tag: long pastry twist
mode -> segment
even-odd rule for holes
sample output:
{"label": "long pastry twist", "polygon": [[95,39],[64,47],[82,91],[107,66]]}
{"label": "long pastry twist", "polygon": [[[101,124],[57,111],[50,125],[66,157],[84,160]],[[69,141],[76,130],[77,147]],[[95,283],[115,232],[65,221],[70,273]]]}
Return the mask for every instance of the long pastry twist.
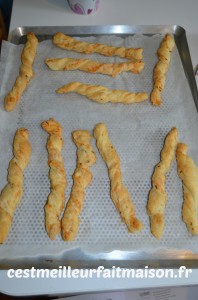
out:
{"label": "long pastry twist", "polygon": [[189,232],[194,235],[198,235],[198,168],[192,158],[187,155],[187,151],[188,149],[187,145],[180,143],[177,147],[176,151],[176,155],[178,171],[178,176],[181,178],[183,186],[183,196],[184,200],[182,210],[182,216],[185,223]]}
{"label": "long pastry twist", "polygon": [[138,74],[139,73],[143,70],[144,66],[144,62],[140,61],[133,62],[113,63],[101,63],[93,60],[85,59],[63,58],[50,58],[45,60],[45,62],[50,69],[58,71],[61,70],[79,70],[91,73],[99,73],[112,76],[113,77],[125,71],[130,71],[130,72]]}
{"label": "long pastry twist", "polygon": [[54,240],[61,230],[61,226],[60,215],[64,207],[65,201],[65,191],[67,184],[66,177],[66,173],[64,167],[63,160],[61,152],[63,145],[62,132],[62,128],[58,122],[51,118],[51,119],[42,123],[42,127],[49,135],[47,142],[48,158],[48,162],[50,169],[49,174],[51,190],[45,205],[45,224],[46,230],[51,240]]}
{"label": "long pastry twist", "polygon": [[34,33],[31,32],[27,34],[27,41],[23,49],[21,56],[21,64],[19,72],[19,76],[17,77],[12,89],[6,96],[4,100],[4,107],[6,111],[12,111],[15,107],[19,101],[21,96],[34,74],[32,67],[35,58],[38,42],[38,41]]}
{"label": "long pastry twist", "polygon": [[85,197],[85,189],[90,185],[92,178],[92,174],[89,169],[96,161],[96,157],[92,147],[90,143],[91,139],[91,136],[88,131],[84,130],[81,130],[72,132],[72,137],[73,141],[77,147],[77,165],[75,171],[73,175],[73,185],[70,197],[67,204],[62,220],[62,236],[64,240],[69,241],[74,240],[78,232],[78,228],[80,221],[79,217],[81,212]]}
{"label": "long pastry twist", "polygon": [[60,32],[59,32],[54,35],[53,39],[53,43],[57,46],[64,49],[71,50],[82,53],[89,54],[93,53],[97,53],[101,54],[105,56],[118,56],[124,58],[126,58],[132,60],[141,60],[142,58],[143,49],[141,48],[135,48],[115,47],[102,44],[98,44],[90,43],[79,41],[75,39]]}
{"label": "long pastry twist", "polygon": [[4,243],[6,239],[10,229],[15,210],[18,205],[23,194],[23,174],[24,170],[28,164],[30,159],[31,152],[31,148],[30,144],[28,140],[29,134],[26,128],[22,128],[17,130],[14,138],[13,145],[13,153],[14,157],[12,159],[9,164],[8,171],[7,184],[2,191],[0,197],[0,243]]}
{"label": "long pastry twist", "polygon": [[173,37],[169,34],[167,34],[162,41],[160,47],[157,52],[158,58],[159,59],[154,69],[154,73],[153,77],[154,83],[153,89],[151,93],[151,100],[152,104],[157,106],[161,105],[161,94],[164,89],[166,78],[166,74],[168,70],[170,62],[171,56],[171,54],[175,46],[175,43]]}
{"label": "long pastry twist", "polygon": [[84,84],[80,82],[72,82],[63,86],[56,90],[56,93],[60,94],[72,92],[75,92],[81,95],[83,95],[92,100],[99,103],[105,103],[109,102],[116,103],[120,103],[127,104],[140,102],[144,101],[149,98],[148,97],[147,93],[144,92],[140,93],[134,93],[123,90],[112,90],[100,85],[94,85]]}
{"label": "long pastry twist", "polygon": [[107,165],[110,180],[111,188],[111,197],[118,212],[119,212],[123,222],[127,225],[129,232],[134,233],[141,230],[143,226],[142,222],[137,219],[135,215],[135,210],[128,191],[122,182],[122,176],[119,157],[109,138],[107,129],[105,124],[101,123],[95,126],[94,132],[94,136],[96,140],[97,147],[103,159]]}
{"label": "long pastry twist", "polygon": [[162,236],[164,228],[164,218],[166,202],[166,194],[165,187],[166,175],[169,170],[174,159],[175,150],[177,145],[178,139],[178,132],[176,128],[172,128],[172,129],[168,134],[165,139],[164,145],[161,154],[161,159],[159,163],[155,166],[151,181],[152,187],[149,193],[147,207],[147,212],[150,218],[151,233],[159,240]]}

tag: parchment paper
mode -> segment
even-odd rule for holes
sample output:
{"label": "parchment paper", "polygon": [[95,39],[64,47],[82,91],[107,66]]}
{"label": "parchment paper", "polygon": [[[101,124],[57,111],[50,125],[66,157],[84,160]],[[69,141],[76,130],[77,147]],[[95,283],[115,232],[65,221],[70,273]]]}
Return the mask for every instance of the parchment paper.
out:
{"label": "parchment paper", "polygon": [[[118,62],[123,60],[117,57],[105,57],[95,54],[87,56],[58,48],[52,44],[51,40],[40,43],[34,65],[35,76],[24,93],[18,106],[12,113],[5,112],[3,106],[3,100],[6,94],[11,88],[19,71],[20,57],[23,45],[17,46],[3,41],[0,68],[1,88],[0,97],[1,101],[0,110],[0,190],[6,185],[7,168],[12,155],[12,147],[13,139],[16,129],[20,127],[25,127],[29,130],[32,149],[31,161],[24,173],[24,195],[15,213],[11,230],[5,244],[0,246],[0,258],[29,257],[44,255],[57,255],[78,247],[83,251],[94,253],[116,250],[137,251],[155,251],[159,249],[168,249],[189,250],[198,253],[198,237],[192,237],[188,232],[181,218],[182,196],[182,185],[177,173],[175,160],[167,177],[166,187],[167,195],[167,202],[165,218],[165,229],[161,241],[157,241],[150,233],[149,219],[146,213],[147,196],[151,185],[151,177],[155,164],[159,162],[161,149],[166,135],[174,125],[179,129],[179,140],[188,144],[189,148],[189,154],[198,164],[198,116],[177,49],[174,48],[163,94],[163,103],[161,107],[153,107],[149,100],[143,103],[127,105],[117,104],[101,104],[95,103],[82,96],[75,94],[57,95],[54,90],[71,81],[80,81],[86,83],[103,85],[113,89],[124,89],[136,92],[145,91],[150,94],[152,87],[153,68],[157,60],[156,52],[162,39],[160,35],[149,37],[141,35],[124,38],[112,36],[94,37],[84,38],[84,40],[128,47],[144,47],[145,68],[142,73],[138,75],[127,72],[121,74],[114,78],[99,74],[90,74],[79,71],[51,71],[44,63],[44,59],[52,57],[86,57],[105,62]],[[50,241],[45,231],[44,222],[44,207],[50,190],[46,147],[47,135],[40,126],[41,122],[51,117],[55,118],[62,126],[64,130],[63,136],[65,142],[62,154],[67,174],[68,185],[66,193],[67,201],[70,194],[72,183],[72,177],[76,164],[76,149],[71,139],[71,131],[79,129],[85,129],[92,132],[95,125],[100,122],[104,122],[108,127],[111,140],[120,156],[123,175],[123,181],[130,193],[135,206],[137,216],[144,224],[144,229],[139,233],[133,235],[128,232],[110,198],[110,186],[106,167],[97,150],[94,138],[92,142],[97,156],[97,164],[91,168],[93,175],[93,180],[90,187],[86,191],[86,197],[80,219],[79,234],[74,242],[64,242],[60,236],[54,241]]]}

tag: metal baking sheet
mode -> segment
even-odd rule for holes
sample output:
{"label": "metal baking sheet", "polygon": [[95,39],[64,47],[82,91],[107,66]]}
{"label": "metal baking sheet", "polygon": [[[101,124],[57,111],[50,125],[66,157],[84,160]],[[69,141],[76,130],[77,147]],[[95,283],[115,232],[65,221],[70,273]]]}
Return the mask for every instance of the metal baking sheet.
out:
{"label": "metal baking sheet", "polygon": [[[135,251],[131,252],[121,251],[114,251],[107,253],[87,254],[78,249],[70,251],[67,251],[64,255],[55,257],[45,256],[39,258],[17,259],[0,261],[0,268],[19,267],[23,267],[24,268],[33,266],[40,267],[53,268],[62,265],[69,265],[76,268],[95,267],[102,265],[106,267],[110,267],[114,265],[122,267],[129,267],[138,268],[146,266],[159,268],[160,267],[171,267],[171,268],[185,265],[189,267],[189,268],[198,267],[198,255],[184,251],[180,251],[168,249],[164,252],[157,252],[147,253],[143,251]],[[197,109],[198,111],[198,93],[189,51],[186,37],[185,30],[179,26],[117,26],[65,27],[20,27],[13,31],[9,37],[9,41],[16,44],[24,43],[26,39],[26,34],[30,31],[34,32],[40,41],[52,38],[52,37],[58,30],[69,35],[82,37],[94,35],[115,35],[125,37],[130,35],[139,34],[150,35],[172,33],[174,36],[184,69],[192,94]]]}

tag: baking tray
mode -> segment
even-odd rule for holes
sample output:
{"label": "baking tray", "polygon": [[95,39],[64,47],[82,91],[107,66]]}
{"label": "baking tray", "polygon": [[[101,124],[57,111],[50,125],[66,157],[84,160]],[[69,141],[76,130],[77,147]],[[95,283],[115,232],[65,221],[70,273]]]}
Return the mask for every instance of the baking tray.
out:
{"label": "baking tray", "polygon": [[[27,268],[32,266],[46,268],[53,268],[65,265],[68,265],[74,268],[94,268],[100,265],[107,267],[117,266],[121,267],[142,268],[146,266],[157,268],[176,268],[182,265],[184,265],[190,268],[198,268],[198,255],[187,251],[166,249],[168,251],[148,253],[144,251],[114,251],[107,253],[103,253],[91,254],[82,252],[79,248],[75,250],[68,251],[64,254],[56,257],[52,256],[41,256],[39,258],[25,258],[0,261],[0,268],[4,269],[12,267],[17,268]],[[176,25],[172,26],[123,26],[117,25],[115,26],[104,26],[50,27],[19,27],[12,32],[9,37],[9,41],[15,44],[23,44],[26,40],[26,34],[31,31],[34,32],[40,41],[51,39],[54,34],[59,31],[72,36],[86,37],[93,35],[115,35],[124,37],[136,34],[141,34],[148,35],[172,33],[174,36],[177,48],[179,52],[186,76],[197,110],[198,110],[198,93],[187,41],[185,30],[181,27]]]}

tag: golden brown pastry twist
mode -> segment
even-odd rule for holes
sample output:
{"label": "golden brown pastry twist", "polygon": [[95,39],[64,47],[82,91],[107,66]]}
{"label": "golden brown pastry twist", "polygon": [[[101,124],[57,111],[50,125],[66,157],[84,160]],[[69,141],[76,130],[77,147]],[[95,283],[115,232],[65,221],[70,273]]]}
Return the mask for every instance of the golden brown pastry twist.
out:
{"label": "golden brown pastry twist", "polygon": [[6,111],[12,111],[15,107],[19,101],[21,96],[34,74],[32,67],[35,58],[38,41],[34,33],[31,32],[27,34],[27,41],[23,49],[21,56],[21,60],[22,64],[21,64],[19,72],[19,76],[17,77],[12,89],[6,96],[4,100],[4,107]]}
{"label": "golden brown pastry twist", "polygon": [[164,217],[166,201],[166,194],[165,187],[166,175],[169,170],[174,159],[175,150],[177,145],[178,139],[178,132],[176,128],[172,128],[172,129],[168,134],[165,139],[164,146],[161,152],[161,159],[159,163],[155,166],[154,171],[152,177],[152,187],[149,193],[148,201],[147,206],[147,212],[150,218],[151,233],[158,239],[160,239],[163,233],[164,227]]}
{"label": "golden brown pastry twist", "polygon": [[123,90],[112,90],[100,85],[99,86],[95,85],[84,84],[80,82],[72,82],[63,86],[56,90],[56,93],[60,94],[72,92],[75,92],[81,95],[83,95],[92,100],[99,103],[108,103],[106,102],[119,103],[127,104],[145,101],[148,97],[147,93],[144,92],[140,93],[133,93]]}
{"label": "golden brown pastry twist", "polygon": [[176,155],[178,171],[178,176],[181,178],[183,186],[183,194],[184,200],[182,210],[183,221],[184,221],[186,225],[189,232],[194,235],[198,235],[198,168],[192,159],[187,154],[188,147],[185,144],[179,143],[176,150]]}
{"label": "golden brown pastry twist", "polygon": [[113,63],[102,63],[95,61],[87,59],[62,58],[50,58],[45,60],[45,62],[50,69],[58,71],[61,70],[79,70],[91,73],[99,73],[107,75],[111,75],[113,77],[125,71],[130,71],[130,72],[138,74],[139,73],[143,70],[144,66],[144,62],[140,61],[133,62]]}
{"label": "golden brown pastry twist", "polygon": [[29,162],[31,153],[31,148],[30,144],[28,140],[29,134],[26,128],[22,128],[17,130],[14,138],[13,145],[13,152],[14,156],[12,160],[10,161],[8,169],[8,175],[7,179],[8,183],[7,184],[2,191],[0,197],[0,243],[4,243],[6,239],[10,229],[12,222],[13,217],[15,210],[18,205],[23,194],[23,172]]}
{"label": "golden brown pastry twist", "polygon": [[173,37],[169,34],[167,34],[162,41],[159,50],[158,48],[157,54],[159,59],[154,69],[154,73],[153,77],[154,83],[153,89],[151,93],[151,100],[152,104],[157,106],[162,104],[161,103],[161,94],[165,86],[166,74],[168,70],[169,65],[171,56],[171,52],[173,51],[175,44]]}
{"label": "golden brown pastry twist", "polygon": [[107,129],[105,124],[101,123],[95,126],[94,132],[94,136],[96,140],[97,147],[103,159],[107,165],[110,179],[111,187],[111,197],[118,212],[119,212],[123,222],[127,225],[129,232],[134,233],[141,230],[143,226],[142,222],[138,220],[135,216],[135,210],[128,191],[122,182],[122,176],[119,157],[109,138]]}
{"label": "golden brown pastry twist", "polygon": [[102,44],[98,44],[90,43],[79,41],[75,39],[60,32],[59,32],[54,35],[53,39],[53,43],[57,46],[64,49],[71,50],[82,53],[89,54],[93,53],[97,53],[101,54],[105,56],[117,56],[133,60],[141,60],[142,58],[143,49],[141,48],[135,48],[115,47]]}
{"label": "golden brown pastry twist", "polygon": [[50,169],[49,174],[51,190],[45,205],[45,224],[46,230],[51,240],[54,240],[61,230],[61,226],[60,215],[63,209],[65,201],[65,191],[67,184],[66,177],[66,173],[64,167],[63,160],[61,152],[63,145],[62,132],[62,128],[58,122],[51,118],[51,119],[42,123],[42,127],[49,135],[47,142],[48,158],[48,162]]}
{"label": "golden brown pastry twist", "polygon": [[74,240],[77,234],[80,220],[79,219],[80,212],[81,212],[85,196],[85,189],[90,185],[92,178],[92,174],[89,169],[96,161],[96,157],[92,147],[90,143],[91,137],[88,131],[84,130],[80,130],[78,131],[74,131],[72,134],[73,141],[77,147],[77,166],[75,171],[73,175],[73,185],[70,197],[67,204],[62,220],[62,236],[64,240],[69,241]]}

